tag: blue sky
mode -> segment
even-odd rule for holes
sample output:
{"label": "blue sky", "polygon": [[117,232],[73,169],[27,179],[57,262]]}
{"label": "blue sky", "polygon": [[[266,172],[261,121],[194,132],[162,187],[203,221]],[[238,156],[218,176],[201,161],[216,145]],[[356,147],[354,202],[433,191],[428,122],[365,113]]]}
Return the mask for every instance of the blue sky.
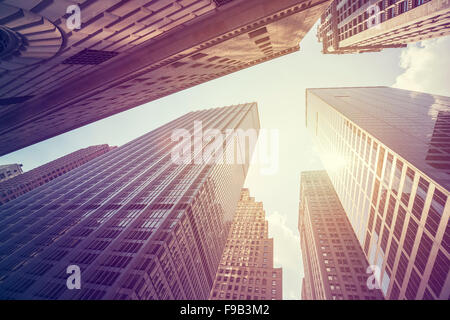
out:
{"label": "blue sky", "polygon": [[262,128],[279,130],[280,143],[279,154],[279,172],[271,176],[261,176],[256,165],[250,168],[245,185],[257,201],[262,201],[269,221],[269,231],[275,242],[275,265],[283,267],[283,290],[285,299],[300,299],[302,267],[297,226],[298,222],[299,181],[300,171],[322,169],[321,164],[310,139],[304,127],[305,89],[316,87],[375,86],[393,86],[450,96],[450,87],[448,79],[450,43],[449,37],[410,46],[404,49],[389,49],[382,52],[350,55],[321,55],[321,44],[316,41],[316,25],[300,44],[301,48],[299,52],[247,69],[152,102],[7,155],[0,158],[0,164],[13,163],[22,163],[25,171],[81,148],[97,144],[121,145],[190,111],[254,101],[258,102]]}

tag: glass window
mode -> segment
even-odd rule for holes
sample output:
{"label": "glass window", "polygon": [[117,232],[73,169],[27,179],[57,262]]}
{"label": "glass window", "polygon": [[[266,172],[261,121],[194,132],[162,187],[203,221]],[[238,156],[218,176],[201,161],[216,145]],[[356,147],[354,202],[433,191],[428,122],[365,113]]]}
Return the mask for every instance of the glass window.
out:
{"label": "glass window", "polygon": [[410,300],[415,300],[420,283],[420,277],[417,272],[413,269],[411,271],[411,276],[410,274],[408,285],[405,293],[405,297]]}
{"label": "glass window", "polygon": [[384,216],[384,212],[387,195],[387,190],[383,185],[381,188],[381,194],[379,204],[378,211],[382,217]]}
{"label": "glass window", "polygon": [[400,240],[402,233],[404,222],[406,216],[406,212],[404,208],[400,205],[399,206],[397,216],[394,229],[394,236],[398,239],[396,240]]}
{"label": "glass window", "polygon": [[402,161],[401,161],[397,159],[394,174],[392,185],[392,191],[397,195],[399,191],[399,187],[402,173],[403,165]]}
{"label": "glass window", "polygon": [[378,196],[379,188],[379,184],[380,184],[378,179],[375,179],[375,185],[372,197],[372,204],[375,205],[376,205]]}
{"label": "glass window", "polygon": [[383,230],[383,231],[381,239],[381,248],[384,254],[386,251],[386,249],[389,238],[389,230],[386,225],[384,225]]}
{"label": "glass window", "polygon": [[404,204],[407,208],[408,206],[410,197],[414,179],[415,172],[410,168],[408,166],[407,170],[402,193],[401,200]]}
{"label": "glass window", "polygon": [[437,189],[435,189],[430,208],[428,213],[426,222],[425,226],[428,231],[435,237],[443,213],[447,198],[442,192]]}
{"label": "glass window", "polygon": [[394,196],[391,194],[389,199],[387,212],[386,213],[386,223],[389,228],[391,227],[392,222],[394,214],[396,204],[396,200]]}
{"label": "glass window", "polygon": [[[448,263],[448,259],[442,250],[439,250],[430,276],[429,285],[432,290],[436,295],[436,296],[440,296],[447,276],[449,268]],[[442,270],[442,266],[446,266],[446,270]]]}
{"label": "glass window", "polygon": [[369,159],[371,147],[371,138],[369,137],[367,137],[367,141],[366,145],[367,144],[365,156],[365,160],[369,165]]}
{"label": "glass window", "polygon": [[371,167],[374,171],[375,170],[376,158],[377,154],[378,144],[374,141],[373,143],[371,159]]}
{"label": "glass window", "polygon": [[411,255],[412,249],[414,245],[415,240],[418,228],[418,225],[411,216],[410,218],[404,242],[404,247],[403,245],[405,252],[409,255]]}
{"label": "glass window", "polygon": [[418,270],[423,274],[433,245],[433,242],[428,235],[424,232],[421,239],[417,253],[416,258],[414,263]]}
{"label": "glass window", "polygon": [[394,238],[392,238],[389,248],[389,253],[387,263],[390,268],[393,269],[397,252],[398,248],[398,244]]}
{"label": "glass window", "polygon": [[429,184],[426,180],[421,177],[420,177],[417,190],[414,201],[412,209],[412,212],[416,218],[420,221],[424,205],[428,190]]}
{"label": "glass window", "polygon": [[382,178],[381,177],[383,167],[384,159],[385,149],[382,147],[380,147],[380,150],[378,158],[377,173],[378,177]]}
{"label": "glass window", "polygon": [[384,178],[383,180],[385,184],[389,187],[390,182],[390,178],[393,164],[393,156],[389,153],[387,157],[386,167],[385,169]]}

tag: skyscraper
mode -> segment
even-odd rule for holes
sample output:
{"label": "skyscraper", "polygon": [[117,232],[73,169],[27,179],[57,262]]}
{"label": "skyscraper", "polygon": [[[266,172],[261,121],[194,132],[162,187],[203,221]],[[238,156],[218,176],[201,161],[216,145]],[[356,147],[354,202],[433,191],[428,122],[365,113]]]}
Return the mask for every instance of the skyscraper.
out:
{"label": "skyscraper", "polygon": [[[31,170],[12,178],[7,181],[0,182],[0,205],[5,203],[38,187],[73,169],[78,167],[91,160],[111,150],[111,147],[107,145],[98,145],[81,149]],[[19,173],[23,173],[21,169]]]}
{"label": "skyscraper", "polygon": [[369,279],[375,274],[368,267],[368,262],[356,237],[348,219],[326,171],[310,171],[301,173],[299,216],[299,227],[304,273],[302,285],[302,300],[376,300],[383,299],[383,295],[376,284],[376,278]]}
{"label": "skyscraper", "polygon": [[376,52],[388,48],[405,47],[407,43],[415,42],[450,34],[450,2],[438,0],[368,0],[362,1],[334,0],[322,16],[318,32],[319,41],[323,43],[323,53],[337,54],[371,52]]}
{"label": "skyscraper", "polygon": [[450,98],[446,97],[385,87],[307,89],[306,124],[314,139],[330,178],[370,264],[377,265],[380,271],[382,291],[388,299],[448,299],[450,294],[449,260],[450,242],[450,204],[448,200],[450,187],[450,152],[448,147],[450,139]]}
{"label": "skyscraper", "polygon": [[[259,120],[256,103],[192,112],[97,158],[0,207],[0,298],[7,299],[208,299],[249,165],[249,156],[240,162],[221,163],[209,161],[212,141],[203,136],[202,130],[213,129],[219,132],[238,129],[259,135]],[[71,274],[67,274],[68,268],[80,268],[80,289],[69,289],[66,282]],[[236,151],[236,135],[230,134],[223,140],[227,150],[251,153],[250,149],[239,143]],[[181,163],[173,154],[180,148],[193,155],[193,162],[183,156]]]}
{"label": "skyscraper", "polygon": [[249,189],[242,189],[236,212],[228,237],[211,293],[210,300],[282,300],[282,268],[273,268],[273,239],[268,237],[268,223],[265,219],[265,214],[262,202],[256,202],[254,197],[250,197]]}
{"label": "skyscraper", "polygon": [[0,165],[0,182],[8,180],[14,177],[23,173],[22,166],[22,164],[9,164],[5,165]]}
{"label": "skyscraper", "polygon": [[[205,82],[299,50],[299,43],[329,4],[330,0],[110,0],[79,1],[79,11],[72,5],[78,1],[57,0],[51,1],[38,0],[34,1],[3,1],[0,5],[0,106],[0,156],[98,120]],[[78,16],[81,20],[80,29],[75,25]]]}

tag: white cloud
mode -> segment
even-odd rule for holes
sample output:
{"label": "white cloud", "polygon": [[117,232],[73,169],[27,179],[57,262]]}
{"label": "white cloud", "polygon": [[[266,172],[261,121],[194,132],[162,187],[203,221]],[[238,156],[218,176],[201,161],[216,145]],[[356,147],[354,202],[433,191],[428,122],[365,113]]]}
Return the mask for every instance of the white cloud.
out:
{"label": "white cloud", "polygon": [[297,226],[288,225],[286,216],[276,212],[275,212],[267,216],[269,227],[269,236],[274,238],[274,267],[283,267],[283,299],[287,300],[300,299],[300,285],[303,274],[300,249],[300,238],[297,230]]}
{"label": "white cloud", "polygon": [[442,95],[446,96],[450,96],[450,83],[449,79],[450,61],[450,37],[445,37],[423,41],[419,43],[411,45],[402,50],[400,58],[400,67],[405,69],[403,73],[397,77],[393,87],[409,90],[424,92]]}

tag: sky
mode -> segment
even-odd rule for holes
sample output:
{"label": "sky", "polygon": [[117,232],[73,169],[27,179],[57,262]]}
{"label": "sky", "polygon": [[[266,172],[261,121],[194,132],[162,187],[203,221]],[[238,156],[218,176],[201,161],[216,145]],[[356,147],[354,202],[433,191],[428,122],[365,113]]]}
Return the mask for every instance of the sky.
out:
{"label": "sky", "polygon": [[86,146],[106,143],[112,146],[119,146],[191,111],[256,101],[259,109],[261,128],[277,130],[279,135],[279,169],[274,175],[262,175],[258,165],[251,165],[245,184],[257,201],[263,202],[269,226],[269,236],[274,238],[274,267],[283,267],[283,299],[300,299],[303,271],[298,228],[298,212],[300,177],[301,171],[322,169],[322,165],[305,127],[304,115],[305,109],[305,89],[323,87],[378,86],[392,86],[400,88],[450,96],[450,82],[447,74],[450,69],[450,36],[411,45],[401,49],[388,49],[378,53],[343,55],[323,55],[316,37],[316,24],[300,44],[300,51],[197,86],[124,112],[1,157],[0,164],[21,163],[26,171]]}

